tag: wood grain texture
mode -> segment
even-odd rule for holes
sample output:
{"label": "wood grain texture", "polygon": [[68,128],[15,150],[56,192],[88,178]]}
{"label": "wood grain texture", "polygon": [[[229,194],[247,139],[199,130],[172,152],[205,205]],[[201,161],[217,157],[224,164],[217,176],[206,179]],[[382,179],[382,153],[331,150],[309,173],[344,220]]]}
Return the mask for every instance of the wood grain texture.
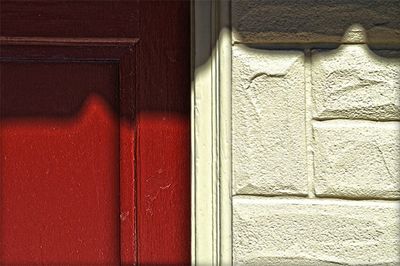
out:
{"label": "wood grain texture", "polygon": [[1,162],[1,235],[0,260],[2,265],[39,264],[83,264],[89,262],[102,265],[120,263],[120,223],[118,215],[120,206],[119,194],[123,194],[118,183],[120,174],[119,163],[119,120],[111,106],[116,104],[118,69],[116,64],[104,64],[29,62],[1,62],[1,69]]}
{"label": "wood grain texture", "polygon": [[[1,47],[2,67],[9,69],[6,62],[28,66],[36,71],[37,78],[55,80],[57,76],[51,77],[51,66],[45,71],[38,66],[62,64],[57,68],[65,68],[67,82],[78,65],[99,66],[117,66],[118,94],[109,97],[107,93],[99,92],[100,99],[91,100],[94,105],[111,107],[111,114],[119,116],[119,164],[110,160],[109,165],[119,165],[119,191],[120,247],[115,246],[119,251],[118,263],[110,260],[105,264],[190,264],[190,41],[190,1],[184,1],[2,1],[1,6]],[[33,97],[29,105],[22,95],[32,94],[29,89],[17,96],[21,101],[12,112],[2,109],[0,122],[2,127],[6,121],[30,119],[33,123],[29,129],[16,140],[25,143],[26,135],[39,125],[39,121],[44,117],[56,122],[78,115],[89,91],[82,85],[76,85],[64,90],[57,90],[50,100],[52,109],[36,103],[47,97],[46,93]],[[96,78],[98,74],[86,70],[81,72],[80,80]],[[47,146],[48,155],[57,149],[57,144],[42,139]],[[28,157],[14,162],[22,163],[21,172]],[[99,154],[94,145],[87,152]],[[0,186],[3,190],[5,177],[2,173]],[[75,101],[62,96],[67,91]],[[8,241],[1,241],[4,249]],[[14,87],[12,78],[8,87]],[[93,128],[100,122],[93,122]],[[3,264],[3,250],[0,257]],[[64,112],[57,111],[61,106]],[[19,69],[16,74],[23,75]],[[92,130],[83,134],[88,136]],[[1,134],[3,143],[7,143]],[[2,98],[10,106],[9,101]]]}
{"label": "wood grain texture", "polygon": [[[1,62],[2,75],[1,98],[1,139],[5,144],[2,150],[2,186],[4,197],[2,212],[4,236],[1,254],[3,263],[20,263],[25,260],[32,263],[84,263],[88,261],[95,263],[136,263],[136,223],[134,183],[134,168],[131,163],[134,159],[134,141],[135,137],[134,112],[135,73],[132,69],[131,58],[135,58],[133,47],[136,42],[91,40],[71,39],[60,40],[48,38],[39,42],[34,38],[1,38]],[[57,195],[67,194],[75,184],[82,188],[78,193],[86,196],[85,202],[98,198],[96,211],[90,216],[90,204],[81,209],[80,197],[69,196],[57,202]],[[28,230],[36,233],[26,242],[27,226],[21,222],[11,226],[11,221],[19,217],[19,213],[24,213],[26,217],[39,219],[36,225]],[[40,212],[36,215],[36,205],[28,207],[21,198],[11,199],[7,195],[19,195],[23,192],[27,197],[36,195],[35,201],[51,203],[40,207]],[[114,67],[113,79],[105,79],[110,73],[99,74],[91,69]],[[107,188],[116,190],[100,203],[99,196],[102,190]],[[47,245],[44,250],[27,252],[19,247],[26,245],[33,247]],[[59,236],[63,241],[48,238],[48,224],[53,224],[52,233]],[[68,240],[64,228],[70,232],[75,232],[79,243],[72,239]],[[50,213],[60,211],[65,206],[65,211],[54,220]],[[88,227],[93,228],[91,235],[85,234],[81,230]],[[103,220],[112,227],[95,227]],[[48,186],[49,179],[58,181],[57,185]],[[31,147],[21,152],[28,139]],[[39,192],[42,186],[49,187],[49,191]],[[85,225],[81,217],[91,217]],[[60,220],[71,222],[61,227]],[[108,235],[108,241],[102,240],[101,235]],[[71,219],[69,212],[77,212]],[[102,182],[101,176],[111,184]],[[96,247],[100,242],[107,246]],[[26,192],[20,187],[30,187]],[[16,180],[21,184],[9,183]],[[45,173],[42,165],[47,165]],[[103,136],[101,126],[105,127]],[[88,149],[83,148],[89,143]],[[90,48],[90,54],[85,51]],[[77,135],[77,139],[70,138]],[[101,215],[108,212],[108,216]]]}
{"label": "wood grain texture", "polygon": [[190,258],[190,1],[140,1],[140,24],[139,61],[143,62],[140,66],[139,73],[138,110],[138,157],[140,161],[138,165],[138,199],[138,221],[139,261],[148,264],[190,264]]}

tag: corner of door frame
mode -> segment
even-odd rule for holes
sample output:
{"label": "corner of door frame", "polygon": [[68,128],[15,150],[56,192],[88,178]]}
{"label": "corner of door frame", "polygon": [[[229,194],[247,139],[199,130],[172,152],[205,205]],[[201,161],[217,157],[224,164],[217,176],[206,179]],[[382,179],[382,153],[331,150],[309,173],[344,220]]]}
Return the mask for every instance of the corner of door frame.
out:
{"label": "corner of door frame", "polygon": [[219,1],[207,0],[191,0],[191,27],[192,31],[191,40],[192,77],[191,94],[192,166],[192,265],[232,265],[232,224],[231,189],[231,38],[230,15],[230,0]]}

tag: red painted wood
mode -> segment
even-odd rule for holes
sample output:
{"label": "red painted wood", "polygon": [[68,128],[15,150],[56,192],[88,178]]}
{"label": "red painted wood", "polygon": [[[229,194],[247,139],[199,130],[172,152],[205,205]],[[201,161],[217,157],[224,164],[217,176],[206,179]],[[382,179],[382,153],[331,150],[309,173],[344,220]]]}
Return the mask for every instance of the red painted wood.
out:
{"label": "red painted wood", "polygon": [[[104,265],[119,263],[119,190],[118,177],[119,173],[118,134],[119,129],[118,118],[108,102],[114,103],[118,73],[115,65],[89,64],[23,63],[1,63],[1,178],[1,246],[0,261],[4,264],[38,263],[57,264],[64,263],[79,264],[92,263]],[[84,72],[87,79],[82,79]]]}
{"label": "red painted wood", "polygon": [[[87,200],[86,204],[78,205],[79,200],[67,200],[76,194],[67,194],[61,204],[51,204],[53,196],[42,195],[49,203],[45,207],[57,210],[66,204],[78,204],[76,216],[64,213],[65,219],[80,219],[88,207],[95,207],[93,188],[100,177],[118,187],[117,191],[110,185],[105,185],[104,208],[92,215],[110,215],[106,220],[111,225],[95,236],[107,235],[110,241],[98,242],[97,245],[113,245],[107,251],[108,260],[103,257],[91,258],[89,250],[86,264],[96,263],[115,264],[190,264],[190,138],[190,1],[153,1],[2,1],[0,11],[2,43],[1,56],[3,60],[19,62],[0,64],[17,64],[31,70],[39,81],[56,82],[58,89],[32,97],[33,86],[28,86],[18,97],[20,104],[10,104],[10,100],[4,100],[14,112],[0,111],[0,128],[8,128],[7,135],[1,131],[1,143],[12,142],[3,140],[3,136],[15,136],[14,140],[24,151],[13,155],[29,154],[18,160],[8,160],[9,168],[26,174],[43,171],[41,162],[52,162],[46,157],[59,153],[61,164],[65,163],[65,186],[56,186],[59,176],[43,183],[57,187],[49,192],[59,195],[74,184],[69,178],[81,168],[84,174],[77,179],[87,183],[81,192]],[[44,156],[35,156],[28,141],[30,132],[40,132],[46,125],[51,128],[66,121],[73,121],[74,125],[69,128],[60,126],[55,142],[47,142],[47,135],[36,140],[35,152],[41,152]],[[28,220],[43,219],[44,211],[28,211],[27,205],[21,204],[19,208]],[[31,121],[22,133],[16,136],[11,128],[2,126],[8,123],[24,123],[25,119]],[[60,241],[67,245],[69,238],[47,238],[46,233],[39,236],[33,234],[31,241]],[[79,128],[79,139],[67,145],[69,138],[67,131]],[[11,248],[0,233],[0,263],[4,258],[4,248]],[[3,174],[2,162],[0,169],[3,190],[3,182],[16,182],[13,174]],[[13,89],[15,80],[26,81],[23,77],[28,70],[13,73],[21,77],[17,79],[10,79],[8,86]],[[57,253],[46,250],[35,263],[44,261]],[[76,224],[71,223],[71,236],[81,235]],[[53,222],[53,230],[63,232],[62,223]],[[96,179],[84,178],[88,175],[95,176],[91,170],[103,172]],[[65,82],[50,72],[65,72]],[[35,186],[13,186],[15,198],[19,193],[18,189]],[[85,258],[83,251],[81,256],[64,263],[69,264]],[[80,118],[85,111],[93,109],[86,120]],[[112,207],[117,198],[119,211],[116,215]],[[42,66],[54,64],[59,66],[44,71]],[[106,85],[105,79],[114,79],[114,87]],[[66,86],[75,79],[69,73],[80,75],[71,86]],[[7,152],[13,153],[15,145],[8,144]],[[102,167],[114,167],[118,172],[106,171]],[[91,215],[86,221],[102,222]],[[87,136],[105,133],[96,140]],[[30,155],[40,163],[28,163]],[[115,69],[110,73],[98,74],[108,68]],[[105,135],[112,136],[113,141],[105,142]],[[57,147],[63,139],[67,148]],[[45,100],[53,107],[37,103]],[[31,204],[32,210],[39,208],[40,204]],[[4,37],[32,37],[27,39],[5,38]],[[22,222],[17,224],[24,230],[26,225]],[[53,247],[61,253],[62,245]],[[101,86],[89,86],[97,81]],[[94,169],[87,165],[102,165]],[[7,204],[15,204],[11,197]],[[40,185],[36,185],[37,192],[41,191]],[[29,171],[27,166],[39,170]],[[5,148],[0,150],[3,159]],[[102,85],[108,89],[98,90]],[[6,208],[0,203],[1,211]],[[20,244],[15,241],[14,249]],[[24,256],[21,248],[20,259]],[[40,232],[32,226],[32,231]],[[3,78],[0,79],[3,91]],[[97,96],[92,97],[93,89]],[[117,138],[119,146],[114,145]],[[91,113],[97,120],[90,118]]]}
{"label": "red painted wood", "polygon": [[140,1],[141,18],[140,40],[138,44],[140,61],[148,63],[140,65],[139,74],[140,75],[138,97],[138,157],[140,161],[138,165],[138,193],[140,200],[138,200],[138,217],[139,261],[151,264],[189,264],[190,258],[190,114],[190,1]]}
{"label": "red painted wood", "polygon": [[[22,83],[18,86],[14,85],[15,76],[28,71],[15,71],[8,83],[2,81],[2,101],[5,107],[10,106],[12,111],[2,108],[0,113],[2,117],[1,121],[7,123],[7,117],[19,117],[32,116],[40,121],[41,117],[51,117],[55,122],[62,118],[79,114],[85,100],[91,98],[93,94],[98,95],[107,105],[116,119],[117,136],[120,136],[114,140],[118,161],[107,160],[107,153],[110,157],[114,153],[106,152],[103,159],[113,163],[114,167],[118,170],[112,179],[117,183],[118,193],[112,195],[112,200],[118,203],[117,212],[113,212],[117,222],[116,226],[119,238],[117,251],[113,257],[105,258],[98,257],[108,265],[112,261],[132,264],[137,261],[136,226],[134,173],[135,169],[130,162],[134,161],[135,141],[134,109],[135,103],[135,78],[134,61],[136,57],[134,46],[137,41],[136,39],[82,39],[38,38],[0,38],[1,48],[0,54],[4,71],[3,76],[8,74],[9,64],[16,64],[20,66],[30,65],[33,69],[34,77],[38,79],[34,81],[19,79]],[[71,65],[79,66],[83,64],[96,65],[114,65],[115,71],[115,77],[112,83],[113,90],[112,94],[96,89],[99,85],[90,85],[86,88],[81,88],[78,84],[87,78],[97,79],[97,75],[92,77],[90,72],[80,71],[71,76],[64,73],[70,74],[71,69],[59,72],[62,77],[45,72],[61,62],[63,67]],[[45,84],[52,84],[65,86],[58,91],[54,88],[46,88]],[[44,63],[48,64],[48,68],[38,70],[34,68]],[[24,171],[29,173],[37,171],[34,167]],[[40,257],[41,262],[47,263],[47,258]],[[105,140],[101,139],[96,145],[101,145]],[[35,120],[30,126],[35,130]],[[26,93],[34,96],[29,98],[25,97]],[[31,88],[31,83],[39,88]],[[68,131],[64,128],[63,132],[68,135]],[[104,124],[100,118],[97,123]],[[58,110],[70,110],[62,113]],[[83,261],[86,253],[83,249]],[[25,256],[19,254],[19,260]],[[13,161],[20,161],[23,166],[23,161],[17,159]],[[90,135],[86,134],[89,142]],[[59,148],[53,144],[52,148]],[[50,81],[45,81],[50,77]],[[71,86],[68,82],[73,82]],[[6,91],[7,87],[11,90]],[[82,131],[86,131],[85,127]],[[107,208],[106,204],[103,208]]]}
{"label": "red painted wood", "polygon": [[119,80],[120,94],[118,98],[120,102],[119,106],[120,122],[120,226],[121,248],[120,253],[122,265],[130,265],[137,264],[138,260],[137,255],[138,246],[137,235],[137,190],[136,186],[137,180],[136,167],[135,163],[137,159],[136,149],[137,143],[136,120],[135,114],[137,86],[136,63],[137,58],[136,51],[131,45],[127,52],[121,57],[119,67],[120,71],[119,76]]}
{"label": "red painted wood", "polygon": [[[86,0],[66,0],[62,1],[42,0],[0,0],[1,14],[0,20],[1,30],[1,36],[46,37],[97,37],[101,38],[122,37],[139,37],[139,22],[140,18],[138,4],[139,1],[135,0],[122,1]],[[153,17],[159,17],[163,14],[152,14]],[[160,24],[160,28],[165,27]]]}

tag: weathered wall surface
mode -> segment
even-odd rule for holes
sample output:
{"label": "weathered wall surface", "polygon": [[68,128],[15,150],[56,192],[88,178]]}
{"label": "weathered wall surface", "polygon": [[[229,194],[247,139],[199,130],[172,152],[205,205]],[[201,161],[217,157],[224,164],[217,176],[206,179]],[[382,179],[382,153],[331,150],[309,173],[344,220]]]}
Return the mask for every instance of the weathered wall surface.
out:
{"label": "weathered wall surface", "polygon": [[232,0],[233,4],[232,11],[233,41],[247,43],[273,43],[277,44],[290,43],[294,44],[303,43],[341,43],[346,29],[355,23],[361,24],[366,30],[370,44],[376,46],[389,46],[399,43],[400,31],[399,0],[368,1],[364,0]]}
{"label": "weathered wall surface", "polygon": [[245,265],[400,265],[400,15],[400,1],[352,1],[342,0],[316,1],[232,0],[232,146],[233,188],[233,263]]}

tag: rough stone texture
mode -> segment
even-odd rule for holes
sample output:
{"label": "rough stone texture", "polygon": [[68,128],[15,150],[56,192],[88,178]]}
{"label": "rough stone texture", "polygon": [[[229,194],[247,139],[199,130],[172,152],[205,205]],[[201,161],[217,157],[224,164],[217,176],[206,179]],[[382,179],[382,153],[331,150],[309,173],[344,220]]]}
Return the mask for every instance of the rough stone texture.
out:
{"label": "rough stone texture", "polygon": [[347,265],[400,265],[400,213],[399,202],[367,201],[360,201],[297,199],[276,199],[258,197],[234,196],[233,201],[233,265],[310,265],[321,266],[342,264]]}
{"label": "rough stone texture", "polygon": [[313,122],[314,140],[314,157],[315,177],[314,182],[316,195],[320,196],[378,198],[400,198],[400,122],[375,122],[367,121],[331,120],[333,121]]}
{"label": "rough stone texture", "polygon": [[342,39],[342,43],[353,44],[367,43],[367,38],[365,30],[360,24],[353,24],[348,28],[344,34]]}
{"label": "rough stone texture", "polygon": [[269,195],[292,194],[307,194],[306,153],[305,130],[305,119],[304,58],[303,53],[296,51],[272,51],[247,48],[236,44],[233,48],[233,98],[232,109],[233,117],[232,121],[233,131],[233,177],[235,194],[260,194]]}
{"label": "rough stone texture", "polygon": [[315,105],[314,116],[319,119],[336,118],[356,118],[378,120],[396,120],[400,119],[400,58],[382,57],[378,56],[365,45],[343,45],[339,48],[328,52],[314,52],[312,56],[312,78],[313,100]]}
{"label": "rough stone texture", "polygon": [[232,18],[233,38],[235,42],[272,44],[287,43],[297,44],[302,43],[340,43],[345,32],[352,24],[361,24],[367,31],[368,43],[372,45],[389,47],[394,46],[398,47],[400,43],[400,0],[392,0],[368,1],[362,0],[232,0]]}

